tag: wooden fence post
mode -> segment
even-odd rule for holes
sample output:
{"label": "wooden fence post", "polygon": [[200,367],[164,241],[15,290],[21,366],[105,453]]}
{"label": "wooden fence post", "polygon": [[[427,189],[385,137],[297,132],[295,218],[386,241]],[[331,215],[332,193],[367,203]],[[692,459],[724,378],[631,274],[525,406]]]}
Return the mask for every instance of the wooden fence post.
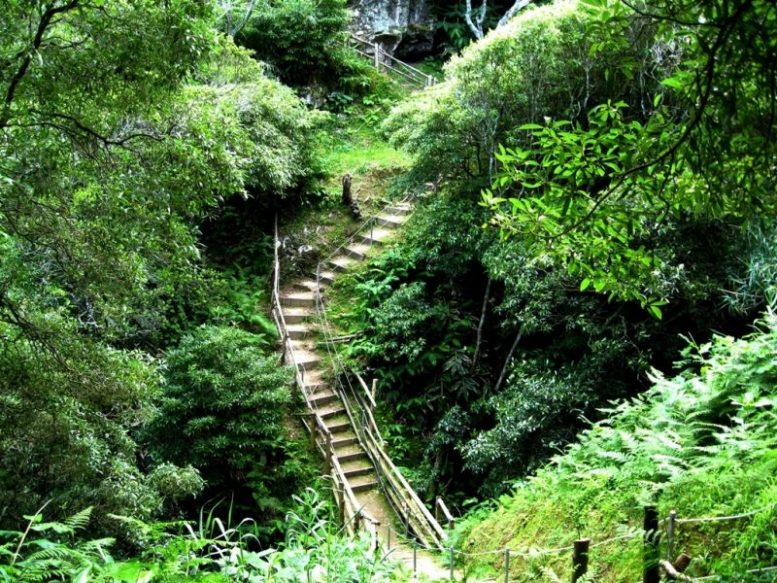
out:
{"label": "wooden fence post", "polygon": [[667,530],[667,560],[673,563],[674,559],[674,546],[675,538],[676,518],[677,514],[675,509],[670,511]]}
{"label": "wooden fence post", "polygon": [[327,432],[326,437],[326,452],[327,474],[331,473],[333,468],[332,459],[332,441],[331,434]]}
{"label": "wooden fence post", "polygon": [[650,505],[644,508],[644,512],[643,567],[643,583],[660,583],[659,556],[659,535],[658,530],[659,526],[658,513],[655,506]]}
{"label": "wooden fence post", "polygon": [[586,575],[588,568],[590,539],[575,540],[572,560],[573,566],[572,583],[575,583]]}
{"label": "wooden fence post", "polygon": [[309,418],[310,416],[310,447],[315,453],[317,443],[317,439],[316,435],[318,430],[316,422],[316,413],[310,413]]}

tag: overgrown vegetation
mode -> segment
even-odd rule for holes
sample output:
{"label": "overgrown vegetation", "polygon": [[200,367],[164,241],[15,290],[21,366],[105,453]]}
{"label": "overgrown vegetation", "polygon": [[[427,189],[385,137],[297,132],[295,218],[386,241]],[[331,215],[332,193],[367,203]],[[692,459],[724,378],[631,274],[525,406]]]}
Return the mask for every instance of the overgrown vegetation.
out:
{"label": "overgrown vegetation", "polygon": [[[479,551],[507,547],[518,550],[558,548],[569,545],[574,538],[591,537],[594,543],[633,531],[634,537],[627,541],[619,540],[592,550],[591,559],[596,581],[624,581],[638,578],[642,567],[641,514],[643,505],[657,504],[662,518],[675,508],[680,519],[748,515],[736,520],[678,525],[675,546],[676,557],[682,551],[694,558],[689,575],[701,576],[713,573],[745,582],[745,571],[774,564],[777,547],[774,531],[777,515],[775,381],[777,371],[773,357],[777,344],[777,320],[771,312],[758,324],[758,331],[740,340],[721,335],[702,345],[690,344],[678,366],[684,370],[672,378],[653,370],[651,380],[654,386],[634,400],[617,404],[606,410],[607,418],[582,433],[574,445],[531,478],[517,483],[511,495],[503,496],[493,510],[475,512],[461,527],[462,548]],[[569,556],[554,553],[529,559],[513,559],[515,581],[553,580],[541,578],[547,566],[563,579],[569,578]],[[759,574],[751,580],[766,580]]]}
{"label": "overgrown vegetation", "polygon": [[[255,403],[244,401],[246,415],[267,398],[275,416],[288,409],[284,392],[288,376],[268,357],[274,348],[264,323],[229,290],[230,280],[203,261],[198,225],[230,197],[252,196],[270,206],[290,194],[307,190],[317,172],[313,132],[322,115],[305,107],[292,91],[264,75],[264,68],[216,31],[211,4],[181,0],[161,5],[150,2],[92,2],[10,3],[0,15],[4,36],[0,44],[0,70],[5,101],[0,112],[0,229],[2,233],[0,316],[2,330],[0,418],[0,525],[13,529],[47,502],[46,515],[57,521],[88,506],[94,508],[93,532],[117,535],[127,544],[126,532],[106,515],[116,513],[147,521],[176,515],[179,504],[198,505],[197,494],[229,496],[229,480],[213,472],[203,456],[176,456],[161,446],[150,458],[141,434],[161,414],[156,404],[177,402],[180,423],[205,424],[194,412],[229,400],[229,393],[254,374]],[[193,339],[180,341],[190,331],[204,343],[208,333],[226,342],[218,348],[244,360],[216,367]],[[277,419],[261,431],[272,460],[286,439],[286,430]],[[252,477],[254,494],[282,514],[283,506],[264,491],[280,492],[262,477]],[[302,474],[289,467],[282,497],[288,502]],[[196,329],[208,320],[247,329]],[[222,380],[206,388],[216,371]],[[185,377],[199,368],[199,378]]]}
{"label": "overgrown vegetation", "polygon": [[[763,316],[757,333],[736,341],[775,299],[775,90],[777,75],[777,8],[765,0],[646,1],[574,0],[540,3],[470,44],[465,3],[434,3],[450,60],[442,83],[411,95],[375,72],[347,46],[349,16],[345,0],[289,0],[249,2],[55,0],[5,3],[0,19],[0,407],[0,571],[6,580],[301,580],[401,580],[394,568],[365,557],[364,542],[341,539],[315,493],[292,502],[318,471],[295,435],[289,371],[277,363],[275,332],[265,313],[274,216],[281,215],[283,265],[307,274],[322,252],[348,236],[356,223],[339,208],[342,176],[352,174],[354,196],[366,215],[392,196],[417,195],[415,214],[399,239],[326,292],[333,319],[354,341],[338,345],[350,362],[380,380],[378,416],[392,453],[428,500],[441,493],[460,511],[488,497],[504,496],[471,512],[458,533],[463,550],[566,546],[574,536],[619,537],[648,501],[687,516],[756,512],[740,522],[683,526],[678,545],[695,557],[695,573],[740,577],[743,570],[775,563],[773,355],[777,331],[774,316]],[[593,578],[621,582],[638,572],[639,540],[596,548]],[[567,559],[552,555],[512,562],[515,580],[568,578]],[[496,1],[480,27],[489,29],[512,3]],[[692,337],[680,375],[666,374]],[[184,522],[208,507],[197,528]]]}
{"label": "overgrown vegetation", "polygon": [[[770,239],[763,222],[747,223],[736,213],[690,212],[688,205],[673,199],[660,216],[641,215],[630,186],[614,197],[629,218],[616,227],[617,213],[600,214],[596,190],[618,182],[618,175],[662,143],[655,132],[683,133],[673,127],[694,114],[690,105],[671,92],[679,76],[686,80],[701,58],[651,17],[632,12],[618,3],[585,4],[561,2],[528,11],[468,49],[446,67],[447,81],[398,105],[385,124],[396,142],[415,154],[411,175],[418,184],[433,183],[439,194],[420,204],[405,241],[374,262],[339,293],[352,299],[341,323],[352,331],[366,326],[365,335],[349,351],[383,379],[386,411],[399,433],[395,452],[409,454],[407,465],[426,464],[424,486],[430,495],[448,483],[448,495],[495,494],[516,476],[531,471],[559,447],[572,440],[585,421],[602,417],[598,409],[611,399],[633,396],[646,388],[649,365],[666,369],[682,347],[679,333],[707,339],[712,329],[740,332],[764,300],[770,277],[760,242]],[[640,170],[639,179],[628,170],[629,185],[673,180],[673,189],[682,188],[691,166]],[[481,225],[494,221],[502,226],[501,237]],[[700,148],[704,142],[687,140],[683,148]],[[760,265],[766,280],[752,280]],[[599,217],[588,221],[586,203]],[[573,196],[586,199],[575,212]],[[547,197],[534,196],[539,188],[549,189]],[[654,194],[655,208],[661,208],[661,193]],[[750,12],[737,26],[748,26]],[[494,199],[492,192],[509,193]]]}
{"label": "overgrown vegetation", "polygon": [[254,549],[256,537],[251,532],[252,522],[247,520],[235,526],[223,522],[211,513],[201,515],[198,523],[146,524],[136,520],[119,517],[114,519],[130,524],[144,540],[144,551],[141,557],[131,560],[115,560],[110,554],[114,541],[105,538],[78,542],[78,533],[87,527],[91,512],[87,509],[61,522],[44,522],[42,514],[32,516],[25,532],[4,532],[0,534],[0,578],[5,581],[73,580],[112,583],[146,581],[194,581],[225,582],[239,580],[273,581],[287,583],[323,578],[333,583],[382,583],[405,580],[402,568],[390,561],[368,558],[368,541],[348,538],[332,526],[334,522],[331,508],[309,489],[295,500],[295,508],[285,517],[286,537],[278,548]]}

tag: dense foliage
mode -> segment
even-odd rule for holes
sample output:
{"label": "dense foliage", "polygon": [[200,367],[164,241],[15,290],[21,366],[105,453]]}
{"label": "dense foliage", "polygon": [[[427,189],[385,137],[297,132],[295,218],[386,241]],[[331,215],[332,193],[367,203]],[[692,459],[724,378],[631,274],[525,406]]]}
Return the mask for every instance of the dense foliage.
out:
{"label": "dense foliage", "polygon": [[[0,411],[0,525],[16,528],[47,501],[46,516],[56,519],[93,506],[95,529],[123,530],[105,518],[110,511],[146,520],[161,516],[204,489],[201,474],[184,459],[178,468],[159,455],[148,465],[137,434],[156,414],[155,405],[163,390],[162,352],[187,330],[214,316],[218,322],[256,328],[253,317],[226,318],[237,301],[202,259],[198,225],[225,200],[239,195],[275,200],[306,185],[315,173],[312,131],[319,115],[307,109],[291,90],[266,77],[261,66],[217,32],[210,2],[101,2],[65,0],[54,2],[10,2],[0,12],[0,92],[4,98],[0,107],[0,327],[2,331]],[[278,394],[287,377],[267,361],[263,369],[270,398]],[[263,436],[281,440],[285,430],[278,424],[268,426]],[[221,372],[241,378],[237,370]]]}
{"label": "dense foliage", "polygon": [[[460,494],[497,492],[515,476],[531,470],[566,442],[611,399],[632,396],[646,387],[648,366],[668,367],[682,346],[679,333],[707,339],[711,329],[739,331],[762,303],[770,284],[770,259],[762,254],[772,231],[768,221],[743,227],[740,221],[704,213],[667,215],[653,224],[625,199],[621,204],[634,218],[632,253],[614,248],[624,235],[613,225],[570,231],[563,239],[538,237],[537,230],[551,224],[553,208],[527,210],[533,190],[545,188],[561,201],[571,184],[603,180],[637,131],[642,132],[654,107],[673,108],[674,119],[682,118],[685,105],[661,81],[677,74],[685,53],[650,18],[620,8],[560,2],[528,11],[448,63],[446,81],[399,104],[385,124],[394,141],[417,155],[406,184],[434,183],[437,193],[421,201],[404,240],[362,272],[339,293],[353,297],[341,322],[354,329],[366,326],[366,334],[349,351],[383,380],[387,422],[394,424],[396,454],[409,453],[408,465],[426,464],[419,477],[430,495],[443,484],[454,484]],[[483,227],[503,203],[511,220],[496,215],[504,236]],[[487,193],[487,206],[479,205],[483,188],[524,195],[494,199]],[[599,268],[586,248],[599,255]]]}
{"label": "dense foliage", "polygon": [[[777,66],[777,6],[766,0],[653,0],[628,4],[613,0],[539,2],[469,47],[461,2],[434,2],[449,44],[463,51],[444,67],[446,80],[399,103],[381,126],[401,155],[375,133],[391,102],[400,96],[347,47],[348,11],[344,0],[172,1],[37,0],[4,2],[0,17],[0,452],[0,579],[11,580],[401,580],[395,569],[367,555],[364,542],[343,540],[314,493],[297,502],[298,513],[287,514],[294,493],[315,480],[308,455],[295,439],[289,371],[279,365],[273,327],[264,313],[274,217],[311,203],[284,244],[302,267],[319,241],[339,243],[349,228],[328,203],[316,225],[299,226],[346,172],[352,174],[355,195],[371,209],[397,173],[392,191],[421,194],[403,236],[327,291],[327,301],[347,343],[336,344],[353,364],[379,379],[377,415],[391,452],[428,500],[441,493],[460,510],[480,498],[512,492],[472,513],[459,533],[466,550],[565,546],[576,536],[626,536],[647,501],[687,516],[747,513],[747,521],[683,527],[677,544],[695,557],[696,573],[737,573],[775,562],[774,368],[777,322],[768,314],[756,333],[740,341],[711,332],[739,334],[776,298],[777,266],[774,192]],[[639,537],[597,551],[596,578],[622,582],[638,571]],[[549,556],[512,563],[517,578],[567,577],[568,560]],[[665,374],[687,342],[681,335],[695,339],[679,376]],[[486,30],[512,2],[490,2]],[[198,524],[158,521],[184,520],[206,505]],[[279,551],[259,549],[286,531]],[[338,116],[317,112],[310,104],[323,104]]]}
{"label": "dense foliage", "polygon": [[274,73],[283,81],[293,86],[304,86],[309,90],[318,85],[335,92],[326,98],[334,108],[339,105],[338,96],[364,93],[370,85],[369,66],[347,45],[350,16],[345,0],[260,0],[246,26],[237,38],[238,42],[254,51],[259,59],[270,64]]}
{"label": "dense foliage", "polygon": [[267,337],[230,327],[205,326],[184,337],[179,345],[167,353],[164,373],[166,381],[156,416],[148,428],[154,458],[197,467],[207,483],[206,498],[214,498],[231,494],[234,506],[242,514],[250,514],[253,508],[262,511],[262,528],[269,528],[273,517],[284,510],[290,492],[299,491],[303,486],[303,478],[312,478],[302,473],[304,450],[288,438],[284,427],[285,415],[291,404],[291,372],[279,367],[275,356],[261,356],[273,346]]}
{"label": "dense foliage", "polygon": [[367,540],[350,539],[333,526],[332,509],[312,491],[307,491],[295,501],[294,509],[286,515],[286,538],[277,549],[255,550],[252,544],[251,521],[245,521],[236,527],[223,523],[211,514],[203,515],[197,524],[146,524],[120,517],[115,519],[130,522],[144,534],[145,546],[142,556],[126,560],[115,560],[110,553],[115,541],[111,539],[78,540],[79,533],[88,526],[91,510],[87,509],[61,522],[44,522],[41,513],[32,517],[25,532],[3,531],[0,535],[0,581],[19,581],[66,580],[112,583],[147,581],[177,582],[182,581],[226,582],[240,580],[294,583],[305,580],[324,580],[334,583],[384,583],[410,580],[401,567],[389,560],[370,556]]}
{"label": "dense foliage", "polygon": [[[503,496],[494,511],[484,508],[473,515],[464,529],[465,548],[559,548],[584,535],[595,542],[625,534],[641,524],[642,505],[657,503],[662,518],[675,508],[680,519],[745,515],[740,520],[678,525],[675,553],[685,552],[694,558],[691,574],[697,577],[711,572],[745,581],[744,571],[774,564],[777,545],[773,530],[777,516],[776,445],[777,421],[774,385],[777,372],[773,356],[777,347],[777,319],[770,313],[759,325],[758,331],[741,340],[721,336],[704,345],[692,345],[684,352],[683,372],[671,378],[653,370],[652,387],[638,398],[609,408],[608,418],[582,433],[578,441],[529,480],[519,482],[510,496]],[[591,559],[596,581],[620,581],[638,579],[642,560],[642,543],[638,529],[630,540],[620,540],[598,548]],[[535,581],[549,565],[559,574],[567,570],[568,557],[551,555],[514,561],[516,581]],[[753,581],[768,580],[768,574],[752,576]]]}

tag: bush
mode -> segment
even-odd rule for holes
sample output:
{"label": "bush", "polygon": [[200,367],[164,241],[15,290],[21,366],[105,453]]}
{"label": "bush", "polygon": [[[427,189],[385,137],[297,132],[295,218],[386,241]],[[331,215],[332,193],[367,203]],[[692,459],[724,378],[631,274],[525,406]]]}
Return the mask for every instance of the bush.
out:
{"label": "bush", "polygon": [[206,494],[210,496],[227,496],[231,492],[240,513],[257,505],[265,514],[264,527],[275,527],[291,496],[298,488],[303,478],[303,460],[301,448],[289,438],[284,422],[293,404],[290,390],[291,372],[277,364],[277,356],[261,354],[271,346],[269,337],[229,327],[203,326],[182,340],[178,347],[170,351],[166,358],[164,394],[159,402],[159,412],[148,428],[153,451],[158,459],[197,466],[208,485]]}
{"label": "bush", "polygon": [[293,86],[308,86],[317,82],[334,89],[355,90],[360,83],[367,83],[364,73],[367,68],[351,49],[346,46],[350,17],[345,0],[260,0],[246,27],[236,40],[256,53],[257,58],[268,63],[282,81]]}
{"label": "bush", "polygon": [[[715,573],[740,576],[746,570],[774,564],[777,548],[773,530],[777,515],[777,459],[774,454],[777,443],[777,395],[774,390],[777,370],[773,356],[777,346],[777,318],[770,314],[763,319],[759,331],[742,340],[717,336],[711,343],[687,349],[684,372],[670,379],[654,371],[652,388],[639,398],[614,405],[607,411],[609,418],[584,431],[575,443],[525,483],[519,483],[511,496],[502,496],[500,508],[470,523],[464,547],[479,551],[504,546],[514,549],[562,547],[585,535],[595,542],[623,534],[640,524],[642,506],[656,502],[663,517],[675,508],[682,519],[755,513],[739,521],[679,525],[676,550],[694,556],[693,577]],[[641,568],[641,542],[638,531],[635,538],[597,548],[595,564],[600,581],[622,581],[637,578]],[[515,581],[527,581],[542,565],[559,573],[567,571],[568,556],[546,557],[531,565],[532,559],[515,561]]]}

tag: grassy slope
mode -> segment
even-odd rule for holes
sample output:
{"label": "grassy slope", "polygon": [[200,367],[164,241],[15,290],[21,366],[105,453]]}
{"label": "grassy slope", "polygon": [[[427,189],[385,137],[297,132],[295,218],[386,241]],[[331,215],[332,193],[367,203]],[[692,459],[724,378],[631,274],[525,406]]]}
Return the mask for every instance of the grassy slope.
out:
{"label": "grassy slope", "polygon": [[[760,331],[745,339],[719,338],[697,350],[684,372],[671,379],[655,376],[653,388],[640,399],[614,406],[610,420],[596,425],[582,435],[579,441],[528,481],[517,486],[513,494],[471,513],[458,530],[463,551],[474,553],[505,548],[525,550],[565,547],[581,536],[591,538],[593,543],[632,532],[637,536],[598,547],[590,552],[594,581],[640,581],[642,549],[639,531],[643,505],[657,502],[662,518],[675,508],[680,518],[733,515],[761,509],[754,516],[727,522],[680,525],[675,555],[684,551],[694,558],[689,574],[731,574],[732,580],[744,581],[743,571],[777,563],[777,364],[777,317],[765,318]],[[570,580],[570,551],[531,558],[512,557],[510,581]],[[500,554],[490,557],[472,557],[466,565],[470,573],[503,569]],[[774,581],[774,571],[749,580]]]}

